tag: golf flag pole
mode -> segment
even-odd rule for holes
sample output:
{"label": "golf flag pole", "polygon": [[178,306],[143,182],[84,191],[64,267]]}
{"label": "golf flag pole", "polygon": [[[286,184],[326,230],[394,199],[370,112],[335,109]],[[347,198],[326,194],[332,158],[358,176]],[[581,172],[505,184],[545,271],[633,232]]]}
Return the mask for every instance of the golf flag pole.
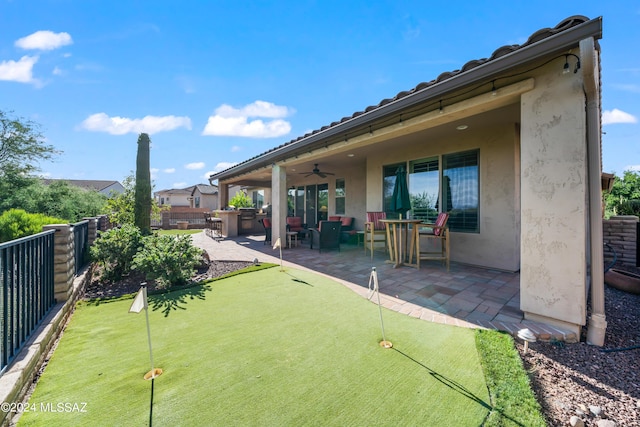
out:
{"label": "golf flag pole", "polygon": [[374,293],[376,293],[378,302],[380,321],[381,325],[382,337],[382,341],[379,343],[381,347],[388,348],[392,348],[393,344],[389,341],[386,340],[383,320],[380,297],[379,292],[379,286],[377,272],[375,267],[372,267],[372,271],[370,276],[369,285],[369,298],[370,300]]}
{"label": "golf flag pole", "polygon": [[140,288],[129,310],[130,313],[139,313],[143,309],[145,310],[148,341],[150,357],[151,369],[144,377],[144,379],[153,379],[162,374],[162,369],[154,367],[152,348],[148,310],[147,292],[146,283],[142,283]]}
{"label": "golf flag pole", "polygon": [[280,271],[284,271],[283,266],[282,252],[281,241],[280,237],[278,237],[273,247],[273,251],[274,250],[279,248],[280,261],[280,265],[281,267]]}

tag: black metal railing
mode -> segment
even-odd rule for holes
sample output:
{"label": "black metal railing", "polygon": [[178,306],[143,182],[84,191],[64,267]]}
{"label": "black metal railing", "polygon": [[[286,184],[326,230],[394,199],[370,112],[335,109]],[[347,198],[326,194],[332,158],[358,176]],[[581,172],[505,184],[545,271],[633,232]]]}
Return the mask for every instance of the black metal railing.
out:
{"label": "black metal railing", "polygon": [[17,355],[36,328],[55,304],[54,293],[54,230],[49,230],[41,233],[0,244],[0,374],[4,371],[12,359]]}
{"label": "black metal railing", "polygon": [[75,275],[87,264],[89,257],[89,242],[88,238],[89,228],[89,220],[85,220],[71,225],[74,234],[75,250]]}

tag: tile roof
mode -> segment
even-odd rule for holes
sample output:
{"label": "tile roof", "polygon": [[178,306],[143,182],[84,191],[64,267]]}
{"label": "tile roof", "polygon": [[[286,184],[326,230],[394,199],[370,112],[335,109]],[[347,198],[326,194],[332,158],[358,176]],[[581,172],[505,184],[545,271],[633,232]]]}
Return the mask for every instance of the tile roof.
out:
{"label": "tile roof", "polygon": [[326,130],[337,126],[364,114],[375,110],[379,110],[386,105],[390,103],[401,99],[408,96],[422,91],[458,75],[466,72],[516,51],[519,50],[574,27],[591,20],[583,15],[574,15],[563,20],[553,28],[544,28],[535,32],[522,44],[506,45],[496,49],[490,57],[468,61],[461,69],[442,73],[435,79],[428,82],[422,82],[413,88],[400,92],[393,97],[381,100],[377,105],[368,106],[364,110],[355,112],[350,116],[346,116],[339,120],[303,135],[296,138],[251,158],[223,171],[211,175],[212,177],[237,168],[241,167],[245,164],[271,153],[294,144]]}
{"label": "tile roof", "polygon": [[97,191],[101,191],[115,184],[119,184],[119,181],[109,180],[84,180],[62,179],[44,179],[43,183],[47,185],[51,184],[55,182],[66,182],[71,185],[82,188],[87,189],[92,189]]}

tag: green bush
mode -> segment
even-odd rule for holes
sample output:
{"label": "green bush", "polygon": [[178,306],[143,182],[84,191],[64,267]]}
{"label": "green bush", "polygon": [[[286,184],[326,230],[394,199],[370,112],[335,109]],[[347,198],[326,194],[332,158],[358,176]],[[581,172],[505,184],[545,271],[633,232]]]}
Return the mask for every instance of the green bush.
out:
{"label": "green bush", "polygon": [[147,280],[156,280],[159,286],[164,287],[187,284],[195,272],[195,267],[200,263],[202,250],[191,245],[191,235],[180,235],[174,236],[153,234],[144,238],[142,248],[135,256],[133,260],[133,267],[146,275]]}
{"label": "green bush", "polygon": [[238,191],[233,198],[229,200],[229,204],[230,206],[234,206],[235,208],[252,207],[254,206],[252,200],[242,191]]}
{"label": "green bush", "polygon": [[112,229],[100,234],[99,238],[91,248],[90,252],[92,260],[102,266],[103,270],[101,274],[101,279],[107,281],[117,281],[130,272],[132,268],[132,260],[142,246],[142,235],[140,231],[136,226],[129,224],[125,224],[121,227]]}
{"label": "green bush", "polygon": [[50,224],[67,224],[69,221],[58,218],[47,216],[43,214],[32,214],[20,209],[11,209],[4,212],[0,217],[0,242],[5,242],[27,236],[39,233],[43,231],[43,226]]}

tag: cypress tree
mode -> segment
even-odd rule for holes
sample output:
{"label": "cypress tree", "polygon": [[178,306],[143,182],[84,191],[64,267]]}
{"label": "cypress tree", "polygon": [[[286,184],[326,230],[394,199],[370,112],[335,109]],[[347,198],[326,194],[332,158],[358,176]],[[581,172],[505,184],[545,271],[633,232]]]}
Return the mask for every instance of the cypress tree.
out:
{"label": "cypress tree", "polygon": [[151,211],[151,190],[150,167],[150,140],[148,134],[142,132],[139,136],[137,143],[138,144],[136,166],[135,198],[134,211],[134,218],[135,224],[141,231],[144,236],[151,233],[150,221]]}

